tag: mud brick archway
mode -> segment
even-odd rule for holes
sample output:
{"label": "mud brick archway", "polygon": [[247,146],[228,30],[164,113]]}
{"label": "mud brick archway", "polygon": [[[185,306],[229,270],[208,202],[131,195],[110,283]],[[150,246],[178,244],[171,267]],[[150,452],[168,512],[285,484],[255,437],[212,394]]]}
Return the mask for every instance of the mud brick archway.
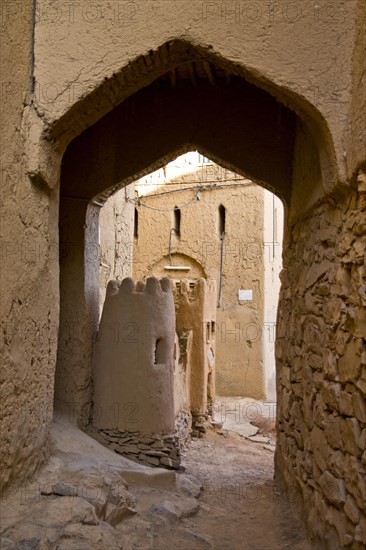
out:
{"label": "mud brick archway", "polygon": [[[98,256],[90,252],[97,241],[99,202],[121,187],[189,149],[198,149],[222,165],[239,173],[268,188],[282,198],[286,209],[284,266],[279,306],[277,350],[278,446],[276,454],[276,475],[291,491],[317,537],[336,543],[352,531],[341,511],[348,501],[361,513],[363,496],[361,479],[359,436],[365,421],[364,397],[365,383],[361,378],[362,315],[356,288],[363,276],[361,250],[355,243],[362,238],[361,200],[355,193],[352,198],[334,194],[299,216],[300,202],[307,203],[309,195],[320,197],[334,173],[331,140],[321,119],[313,108],[281,96],[279,89],[271,94],[257,82],[223,60],[177,42],[163,46],[175,62],[165,64],[165,72],[159,65],[159,51],[149,54],[156,71],[148,84],[136,91],[70,143],[63,157],[60,198],[60,224],[61,246],[67,254],[61,257],[61,295],[60,338],[56,376],[56,402],[70,404],[81,427],[89,422],[92,403],[91,347],[98,320]],[[343,417],[338,400],[341,395],[351,404],[353,417]],[[343,466],[329,467],[345,444],[349,454],[343,458]],[[71,340],[63,339],[62,331],[71,324],[77,327],[78,335]],[[328,521],[320,522],[314,514],[324,510]],[[128,70],[138,72],[143,60],[139,59]],[[350,217],[355,224],[346,223]]]}
{"label": "mud brick archway", "polygon": [[[316,21],[304,22],[304,32],[292,24],[264,22],[245,28],[218,29],[215,13],[199,21],[191,19],[191,3],[174,3],[174,11],[164,2],[164,16],[152,25],[133,24],[122,29],[100,27],[100,39],[82,49],[90,30],[86,25],[75,30],[68,21],[67,34],[61,21],[51,29],[58,52],[56,56],[44,21],[36,25],[34,57],[37,82],[44,83],[45,75],[54,75],[53,65],[70,82],[81,80],[85,87],[67,102],[62,86],[53,104],[40,106],[35,96],[18,110],[14,133],[21,146],[9,162],[23,162],[26,178],[18,208],[15,200],[8,212],[37,213],[42,223],[33,228],[49,246],[57,241],[57,201],[60,196],[61,301],[57,289],[57,270],[44,259],[26,270],[24,276],[9,283],[15,294],[8,311],[12,321],[26,316],[52,324],[61,308],[56,389],[57,400],[71,402],[79,425],[87,423],[90,414],[91,394],[90,350],[97,303],[95,248],[98,214],[94,201],[100,202],[118,188],[193,147],[227,167],[272,190],[284,200],[287,210],[284,259],[277,337],[278,446],[276,456],[276,475],[287,491],[291,489],[318,547],[362,547],[365,519],[363,507],[365,498],[365,424],[366,420],[364,223],[366,186],[364,138],[362,78],[364,71],[362,2],[339,3],[345,11],[343,20],[334,16],[327,23],[323,10]],[[6,456],[5,483],[20,474],[23,480],[47,457],[54,367],[54,342],[49,339],[40,344],[31,336],[25,341],[7,342],[8,386],[16,388],[17,403],[31,402],[30,415],[13,405],[11,390],[7,392],[6,438],[3,452]],[[312,63],[321,85],[330,65],[342,87],[339,103],[325,106],[297,83],[304,83],[300,73]],[[61,31],[81,46],[75,64],[68,50],[60,64],[54,62],[63,54],[56,38]],[[66,325],[76,328],[75,347],[63,336]],[[22,231],[33,222],[19,215]],[[47,413],[39,420],[36,412],[43,404]],[[13,367],[18,363],[27,368],[27,377],[21,378],[24,369]],[[342,61],[334,65],[333,48]],[[63,156],[61,175],[58,179],[59,159]],[[323,38],[327,48],[320,50]],[[21,269],[13,268],[17,278]],[[119,54],[116,62],[113,47]]]}

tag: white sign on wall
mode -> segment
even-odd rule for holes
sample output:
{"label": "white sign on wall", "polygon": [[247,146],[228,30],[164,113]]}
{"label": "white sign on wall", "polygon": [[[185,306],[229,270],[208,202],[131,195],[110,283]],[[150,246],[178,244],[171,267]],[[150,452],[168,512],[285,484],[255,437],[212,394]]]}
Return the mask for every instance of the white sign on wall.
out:
{"label": "white sign on wall", "polygon": [[239,289],[238,292],[239,297],[239,301],[251,301],[253,298],[253,290],[247,290]]}

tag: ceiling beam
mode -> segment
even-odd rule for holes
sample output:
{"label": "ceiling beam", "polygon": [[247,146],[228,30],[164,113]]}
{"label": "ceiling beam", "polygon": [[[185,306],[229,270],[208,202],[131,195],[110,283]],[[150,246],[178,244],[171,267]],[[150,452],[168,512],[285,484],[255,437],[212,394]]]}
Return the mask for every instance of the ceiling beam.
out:
{"label": "ceiling beam", "polygon": [[211,85],[215,85],[216,83],[214,74],[211,67],[210,63],[206,61],[203,61],[203,65],[207,76]]}
{"label": "ceiling beam", "polygon": [[188,63],[188,67],[189,75],[193,85],[196,87],[197,87],[197,82],[193,63],[189,62],[191,63]]}

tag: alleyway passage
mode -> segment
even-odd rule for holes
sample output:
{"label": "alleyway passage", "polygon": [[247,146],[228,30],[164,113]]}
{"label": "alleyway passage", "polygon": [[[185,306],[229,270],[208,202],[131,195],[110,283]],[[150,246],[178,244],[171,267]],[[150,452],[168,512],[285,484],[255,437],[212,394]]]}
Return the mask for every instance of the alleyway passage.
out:
{"label": "alleyway passage", "polygon": [[54,451],[50,459],[28,484],[13,491],[2,500],[1,512],[0,545],[3,550],[16,550],[20,548],[52,550],[230,550],[312,550],[301,526],[273,481],[274,424],[265,418],[257,418],[258,434],[250,435],[253,426],[240,423],[224,425],[218,432],[211,431],[203,438],[193,440],[184,454],[182,463],[186,471],[176,474],[171,471],[152,468],[132,462],[104,447],[60,416],[53,426]]}
{"label": "alleyway passage", "polygon": [[187,473],[192,475],[203,484],[202,505],[197,515],[183,520],[183,524],[193,532],[203,537],[217,550],[271,550],[280,549],[309,550],[311,547],[299,522],[290,511],[287,502],[277,487],[273,479],[273,452],[264,448],[263,444],[246,440],[231,431],[227,436],[211,434],[204,439],[194,441],[183,462]]}

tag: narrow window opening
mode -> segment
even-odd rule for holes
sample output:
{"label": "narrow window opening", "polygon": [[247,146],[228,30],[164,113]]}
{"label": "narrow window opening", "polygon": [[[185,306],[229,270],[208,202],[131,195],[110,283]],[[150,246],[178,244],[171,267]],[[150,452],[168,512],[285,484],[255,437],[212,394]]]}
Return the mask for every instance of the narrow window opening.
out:
{"label": "narrow window opening", "polygon": [[212,161],[208,158],[200,153],[198,153],[198,163],[199,165],[206,164],[212,164]]}
{"label": "narrow window opening", "polygon": [[194,301],[196,298],[196,283],[194,282],[189,282],[188,289],[188,296],[190,300],[190,301]]}
{"label": "narrow window opening", "polygon": [[226,216],[226,210],[224,206],[220,204],[219,209],[219,234],[220,238],[222,238],[225,232]]}
{"label": "narrow window opening", "polygon": [[138,239],[138,211],[136,207],[134,210],[134,238]]}
{"label": "narrow window opening", "polygon": [[173,226],[175,233],[178,236],[180,236],[181,232],[181,210],[177,207],[174,208],[174,213]]}
{"label": "narrow window opening", "polygon": [[165,363],[164,362],[164,343],[162,338],[160,338],[156,340],[155,345],[153,357],[153,361],[154,365],[161,364]]}
{"label": "narrow window opening", "polygon": [[206,343],[209,343],[211,339],[211,323],[209,322],[207,322],[206,339]]}

